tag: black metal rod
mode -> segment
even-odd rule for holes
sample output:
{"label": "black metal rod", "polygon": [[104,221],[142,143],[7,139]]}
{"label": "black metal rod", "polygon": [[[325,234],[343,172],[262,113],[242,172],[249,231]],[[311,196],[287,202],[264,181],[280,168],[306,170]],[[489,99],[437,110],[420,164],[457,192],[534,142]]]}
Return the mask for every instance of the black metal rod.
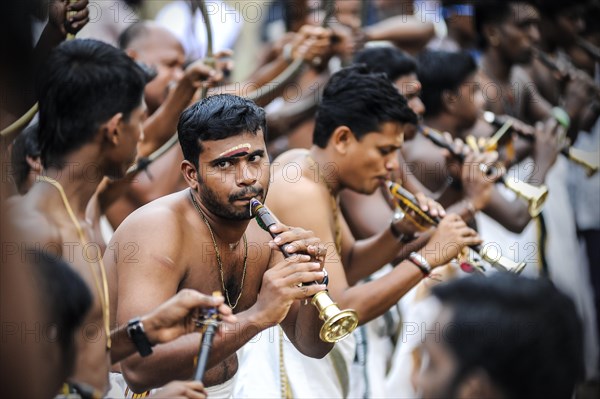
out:
{"label": "black metal rod", "polygon": [[205,322],[208,324],[204,333],[203,334],[198,356],[197,365],[194,377],[194,381],[202,381],[205,373],[208,361],[214,338],[216,334],[218,326],[218,322],[212,318]]}

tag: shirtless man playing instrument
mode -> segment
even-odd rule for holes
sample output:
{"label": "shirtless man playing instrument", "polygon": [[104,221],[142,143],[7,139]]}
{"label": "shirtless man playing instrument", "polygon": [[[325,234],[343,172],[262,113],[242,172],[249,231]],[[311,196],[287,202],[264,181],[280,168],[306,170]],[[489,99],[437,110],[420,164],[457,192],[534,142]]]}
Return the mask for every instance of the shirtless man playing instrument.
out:
{"label": "shirtless man playing instrument", "polygon": [[[251,220],[248,203],[253,196],[264,202],[268,189],[270,174],[265,144],[265,115],[263,110],[250,101],[231,95],[211,96],[195,104],[183,113],[178,124],[179,139],[185,160],[181,163],[181,171],[189,188],[154,201],[132,213],[115,232],[111,244],[130,240],[137,244],[136,262],[132,263],[124,256],[105,256],[112,296],[118,301],[111,311],[119,324],[154,307],[183,288],[193,288],[202,292],[222,291],[238,320],[238,324],[225,324],[224,333],[216,337],[204,382],[221,394],[228,389],[237,370],[236,351],[261,330],[280,324],[299,351],[310,357],[323,357],[332,347],[319,339],[319,330],[322,325],[314,306],[301,306],[299,301],[325,289],[325,285],[317,284],[298,288],[299,283],[320,282],[324,280],[321,263],[313,259],[325,256],[325,249],[310,231],[278,225],[275,229],[281,244],[289,243],[293,245],[292,253],[304,254],[284,260],[270,236]],[[193,375],[194,361],[199,345],[199,335],[191,334],[156,348],[152,357],[145,359],[135,356],[121,363],[124,377],[132,391],[140,392],[161,386],[172,379],[188,379]]]}
{"label": "shirtless man playing instrument", "polygon": [[[325,88],[323,98],[318,108],[311,150],[298,149],[288,151],[276,159],[272,189],[266,204],[284,222],[312,229],[328,245],[327,266],[330,293],[341,309],[351,308],[357,311],[361,325],[383,314],[433,269],[447,263],[459,253],[464,245],[481,243],[477,234],[464,223],[458,215],[447,215],[418,254],[410,254],[413,260],[395,261],[399,253],[406,245],[403,238],[413,234],[408,224],[393,218],[381,227],[379,234],[365,240],[355,240],[343,215],[339,210],[339,192],[344,189],[366,194],[373,194],[388,177],[391,171],[398,168],[398,150],[402,147],[404,127],[416,124],[417,118],[393,84],[385,75],[369,73],[364,66],[346,68],[334,74]],[[340,352],[340,361],[334,360],[340,344],[326,360],[309,359],[296,351],[286,351],[285,355],[289,384],[296,397],[341,397],[348,392],[347,378],[339,378],[339,384],[331,384],[351,360]],[[381,278],[362,284],[356,283],[392,261],[396,265],[393,271]],[[328,382],[300,386],[300,373],[302,378]],[[277,373],[277,364],[270,364],[269,376]],[[246,390],[251,391],[253,387],[246,383]],[[278,344],[269,342],[270,350]]]}
{"label": "shirtless man playing instrument", "polygon": [[[36,250],[56,255],[68,262],[87,284],[93,296],[92,307],[85,317],[81,330],[76,336],[77,355],[73,373],[70,377],[68,390],[73,389],[83,397],[102,396],[108,387],[108,371],[111,363],[125,358],[137,350],[123,329],[117,330],[114,335],[110,335],[108,284],[102,259],[103,241],[97,233],[97,219],[86,218],[86,210],[100,183],[106,176],[117,179],[123,177],[136,156],[136,147],[142,135],[142,123],[145,118],[145,105],[142,98],[146,77],[143,72],[125,53],[106,44],[92,40],[77,40],[61,44],[48,58],[38,82],[40,112],[39,133],[40,157],[44,165],[43,174],[24,196],[11,198],[2,209],[12,241],[3,246],[6,264],[19,265]],[[191,311],[201,306],[219,306],[220,312],[228,312],[226,307],[201,294],[185,291],[142,318],[150,344],[162,343],[190,331],[189,324],[183,322]],[[128,241],[116,244],[111,250],[117,252],[135,249],[134,243]]]}

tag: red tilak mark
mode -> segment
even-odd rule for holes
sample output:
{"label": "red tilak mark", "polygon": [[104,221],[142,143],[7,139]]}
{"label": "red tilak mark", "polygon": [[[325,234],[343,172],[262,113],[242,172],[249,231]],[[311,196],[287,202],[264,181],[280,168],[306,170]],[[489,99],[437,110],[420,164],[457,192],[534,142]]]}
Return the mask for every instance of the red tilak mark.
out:
{"label": "red tilak mark", "polygon": [[245,155],[249,153],[251,149],[251,145],[246,143],[234,147],[227,150],[219,155],[219,157],[230,157],[242,155]]}

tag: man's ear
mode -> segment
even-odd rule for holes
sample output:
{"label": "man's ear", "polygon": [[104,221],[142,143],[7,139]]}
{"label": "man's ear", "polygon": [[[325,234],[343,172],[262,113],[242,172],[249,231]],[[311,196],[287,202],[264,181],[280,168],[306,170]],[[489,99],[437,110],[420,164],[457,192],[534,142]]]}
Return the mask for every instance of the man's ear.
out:
{"label": "man's ear", "polygon": [[356,138],[350,129],[346,126],[338,126],[334,131],[332,135],[330,140],[337,152],[343,155],[348,152],[348,148],[352,143],[356,141]]}
{"label": "man's ear", "polygon": [[482,29],[483,34],[490,46],[495,47],[499,45],[500,43],[500,37],[501,33],[498,26],[490,24],[486,24]]}
{"label": "man's ear", "polygon": [[123,120],[123,113],[118,113],[113,115],[109,120],[100,126],[100,130],[101,130],[103,138],[107,140],[110,143],[114,145],[118,145],[121,138],[119,130],[120,125]]}
{"label": "man's ear", "polygon": [[458,398],[488,398],[493,399],[497,398],[500,399],[505,397],[503,394],[494,383],[489,376],[488,373],[480,369],[471,373],[465,377],[457,388],[456,393]]}
{"label": "man's ear", "polygon": [[41,173],[42,169],[42,167],[40,157],[35,157],[35,158],[28,156],[26,156],[25,161],[26,159],[26,162],[29,166],[32,172],[39,173]]}
{"label": "man's ear", "polygon": [[198,171],[192,163],[187,160],[183,160],[181,164],[181,170],[182,174],[188,185],[190,187],[195,190],[199,187]]}
{"label": "man's ear", "polygon": [[458,94],[453,91],[449,90],[444,90],[442,93],[442,101],[443,109],[448,113],[453,114],[457,111],[458,95]]}
{"label": "man's ear", "polygon": [[136,61],[138,60],[139,56],[138,52],[135,50],[130,48],[130,49],[125,50],[125,53],[131,58]]}

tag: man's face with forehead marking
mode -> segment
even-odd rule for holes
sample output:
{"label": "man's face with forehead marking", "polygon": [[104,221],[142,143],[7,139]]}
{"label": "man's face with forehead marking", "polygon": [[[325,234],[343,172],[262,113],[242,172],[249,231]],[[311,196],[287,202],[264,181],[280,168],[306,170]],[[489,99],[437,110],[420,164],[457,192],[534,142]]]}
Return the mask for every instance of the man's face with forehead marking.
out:
{"label": "man's face with forehead marking", "polygon": [[202,202],[211,213],[223,218],[237,220],[246,220],[251,219],[249,211],[249,199],[256,196],[260,201],[264,201],[268,188],[270,176],[270,165],[266,149],[263,132],[259,130],[257,134],[246,133],[220,140],[202,141],[202,151],[199,158],[199,172],[198,176],[199,188],[199,194]]}

